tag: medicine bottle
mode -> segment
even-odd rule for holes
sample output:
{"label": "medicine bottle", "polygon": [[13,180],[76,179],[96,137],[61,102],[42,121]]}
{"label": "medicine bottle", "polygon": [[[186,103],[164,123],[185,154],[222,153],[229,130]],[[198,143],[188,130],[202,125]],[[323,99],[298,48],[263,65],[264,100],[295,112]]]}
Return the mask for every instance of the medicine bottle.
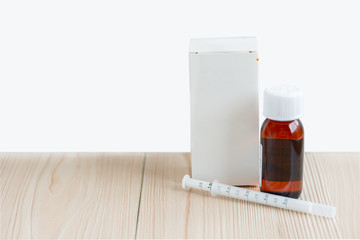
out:
{"label": "medicine bottle", "polygon": [[285,196],[294,198],[298,198],[302,192],[304,143],[304,131],[302,123],[299,119],[303,114],[303,96],[301,90],[295,87],[286,85],[267,88],[264,92],[264,115],[266,118],[261,128],[262,162],[262,166],[261,191]]}

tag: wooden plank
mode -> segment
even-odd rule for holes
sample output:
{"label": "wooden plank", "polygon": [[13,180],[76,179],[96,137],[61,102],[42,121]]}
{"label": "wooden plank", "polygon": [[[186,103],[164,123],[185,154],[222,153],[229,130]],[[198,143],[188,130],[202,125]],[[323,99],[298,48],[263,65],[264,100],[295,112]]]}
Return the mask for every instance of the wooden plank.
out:
{"label": "wooden plank", "polygon": [[[350,155],[346,168],[340,161],[325,158],[329,155],[317,154],[305,154],[304,188],[301,199],[336,206],[340,213],[336,219],[331,219],[290,211],[270,207],[222,197],[211,198],[208,193],[195,190],[185,192],[181,187],[181,181],[183,176],[190,173],[190,154],[148,154],[146,160],[137,232],[137,237],[142,238],[324,238],[359,237],[359,233],[354,224],[358,223],[360,215],[358,215],[359,205],[355,203],[359,196],[358,186],[359,174],[355,177],[350,175],[358,171],[356,163],[358,154]],[[336,196],[339,192],[348,194],[346,207],[341,205],[340,196]],[[350,206],[355,208],[353,213],[349,213]],[[348,168],[354,169],[346,174]],[[347,216],[351,218],[344,221]],[[341,171],[335,171],[338,167]],[[250,189],[258,189],[254,187]]]}
{"label": "wooden plank", "polygon": [[[212,198],[206,193],[195,190],[184,192],[180,185],[183,175],[190,173],[190,154],[148,154],[146,163],[139,215],[137,237],[142,238],[199,238],[253,238],[360,238],[360,208],[355,200],[360,198],[360,192],[357,184],[360,180],[360,153],[306,153],[303,199],[337,206],[338,214],[335,220],[318,217],[220,197]],[[1,238],[133,238],[135,233],[144,154],[70,154],[0,154],[1,188]]]}
{"label": "wooden plank", "polygon": [[144,159],[144,154],[97,154],[93,153],[85,154],[68,153],[64,154],[14,154],[0,154],[1,178],[1,239],[16,238],[108,238],[131,238],[135,237],[140,189],[142,178],[142,170]]}
{"label": "wooden plank", "polygon": [[360,208],[359,204],[360,194],[360,153],[323,153],[319,154],[312,154],[318,164],[318,168],[324,168],[325,173],[325,183],[331,196],[332,203],[337,207],[337,215],[336,219],[343,238],[360,238]]}
{"label": "wooden plank", "polygon": [[[183,175],[190,173],[190,159],[188,154],[168,154],[162,153],[158,154],[152,153],[147,153],[145,164],[144,177],[139,213],[137,237],[140,238],[185,238],[189,236],[187,230],[190,199],[190,192],[183,192],[180,185]],[[203,215],[198,218],[202,219]]]}

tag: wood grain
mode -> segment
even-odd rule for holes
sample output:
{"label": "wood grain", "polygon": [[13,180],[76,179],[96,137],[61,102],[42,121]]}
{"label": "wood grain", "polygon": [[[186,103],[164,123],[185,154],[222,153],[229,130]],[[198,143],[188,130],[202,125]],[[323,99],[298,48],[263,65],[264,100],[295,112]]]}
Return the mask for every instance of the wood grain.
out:
{"label": "wood grain", "polygon": [[144,153],[86,153],[78,154],[74,153],[8,154],[0,154],[0,200],[1,239],[38,238],[157,238],[360,238],[360,207],[358,203],[360,196],[360,153],[307,153],[305,157],[304,188],[301,199],[337,206],[337,218],[330,219],[294,212],[222,197],[210,197],[208,193],[196,190],[184,191],[181,187],[182,176],[190,173],[190,154]]}
{"label": "wood grain", "polygon": [[315,153],[311,155],[313,157],[319,168],[323,168],[326,173],[324,175],[324,179],[329,192],[331,193],[331,198],[332,202],[337,208],[337,216],[336,218],[343,238],[360,238],[360,170],[360,153],[325,153],[317,154]]}
{"label": "wood grain", "polygon": [[[360,208],[356,202],[360,197],[359,184],[359,153],[352,154],[305,154],[304,189],[300,199],[337,206],[338,216],[334,219],[330,219],[251,203],[222,197],[211,198],[208,193],[195,190],[185,191],[181,189],[181,181],[183,176],[190,173],[190,158],[188,154],[148,154],[146,159],[137,235],[140,238],[340,238],[345,237],[360,238],[359,223],[360,216],[359,212]],[[346,200],[342,198],[347,195]],[[258,189],[254,187],[250,189]]]}
{"label": "wood grain", "polygon": [[109,238],[133,238],[135,235],[144,154],[77,154],[68,153],[64,154],[1,154],[1,239],[26,238]]}

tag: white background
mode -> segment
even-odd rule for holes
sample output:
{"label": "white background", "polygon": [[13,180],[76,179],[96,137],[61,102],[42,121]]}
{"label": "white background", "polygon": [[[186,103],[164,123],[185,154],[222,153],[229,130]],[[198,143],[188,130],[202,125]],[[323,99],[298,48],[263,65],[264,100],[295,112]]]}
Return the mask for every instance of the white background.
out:
{"label": "white background", "polygon": [[284,82],[294,84],[302,88],[305,94],[305,116],[303,120],[306,133],[306,151],[360,151],[360,6],[357,1],[199,1],[195,0],[93,1],[0,1],[0,151],[167,151],[186,152],[190,150],[188,55],[188,42],[191,37],[224,37],[253,35],[258,36],[261,89],[274,83]]}

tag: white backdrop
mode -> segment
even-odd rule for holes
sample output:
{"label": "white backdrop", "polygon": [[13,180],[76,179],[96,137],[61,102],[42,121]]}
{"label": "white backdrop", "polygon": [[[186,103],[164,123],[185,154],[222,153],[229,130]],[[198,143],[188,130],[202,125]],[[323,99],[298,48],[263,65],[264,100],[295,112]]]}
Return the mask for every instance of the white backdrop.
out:
{"label": "white backdrop", "polygon": [[59,1],[0,1],[0,151],[169,151],[186,152],[190,150],[188,55],[188,40],[193,37],[258,36],[261,89],[274,83],[283,82],[295,84],[303,89],[305,94],[305,116],[303,120],[306,133],[306,151],[360,151],[360,29],[359,1],[222,1],[172,0],[90,1],[63,0]]}

